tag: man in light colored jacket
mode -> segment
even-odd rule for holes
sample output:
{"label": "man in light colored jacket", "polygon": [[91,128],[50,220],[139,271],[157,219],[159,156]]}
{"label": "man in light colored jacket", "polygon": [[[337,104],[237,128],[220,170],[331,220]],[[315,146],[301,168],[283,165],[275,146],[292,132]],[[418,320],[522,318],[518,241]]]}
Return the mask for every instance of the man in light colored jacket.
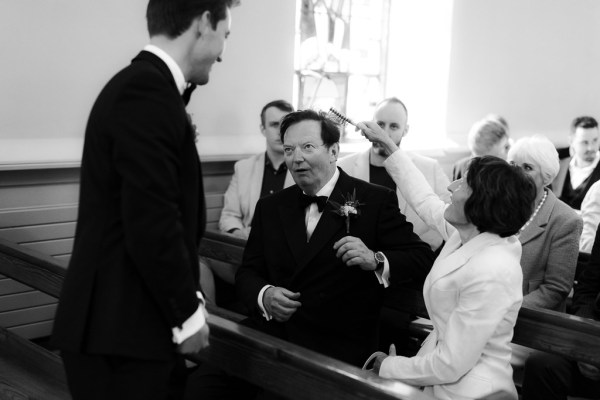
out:
{"label": "man in light colored jacket", "polygon": [[[338,161],[338,166],[351,176],[373,183],[388,187],[397,192],[399,209],[413,225],[413,231],[435,251],[442,243],[442,238],[436,231],[429,228],[425,223],[408,204],[385,169],[383,163],[388,156],[380,145],[374,144],[368,150],[347,156]],[[398,146],[409,130],[407,109],[401,100],[394,97],[382,100],[376,107],[374,115],[374,120],[383,130],[387,132]],[[439,164],[436,160],[414,153],[408,153],[410,157],[419,170],[424,174],[430,186],[441,199],[448,203],[450,194],[447,188],[450,183]]]}
{"label": "man in light colored jacket", "polygon": [[247,238],[249,234],[255,206],[259,198],[272,194],[284,188],[292,185],[293,181],[284,162],[283,147],[280,138],[279,123],[284,116],[293,111],[293,107],[287,102],[283,100],[275,100],[265,105],[261,112],[261,122],[260,129],[266,140],[266,151],[248,158],[236,162],[233,175],[228,188],[224,196],[224,205],[219,222],[219,229],[223,232],[230,233],[243,238]]}

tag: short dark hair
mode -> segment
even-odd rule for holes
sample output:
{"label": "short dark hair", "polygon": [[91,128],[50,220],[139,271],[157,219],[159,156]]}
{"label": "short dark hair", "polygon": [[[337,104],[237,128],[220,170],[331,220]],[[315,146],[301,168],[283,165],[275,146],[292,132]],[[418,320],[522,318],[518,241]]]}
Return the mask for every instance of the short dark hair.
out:
{"label": "short dark hair", "polygon": [[146,15],[148,32],[151,37],[160,34],[165,35],[171,39],[179,36],[189,28],[193,20],[207,11],[209,11],[212,28],[216,29],[218,22],[226,18],[227,10],[238,3],[240,0],[149,0]]}
{"label": "short dark hair", "polygon": [[266,104],[262,109],[260,114],[261,122],[261,123],[264,127],[265,123],[265,113],[268,108],[274,107],[282,111],[290,113],[288,112],[293,112],[294,110],[293,106],[288,102],[284,100],[275,100]]}
{"label": "short dark hair", "polygon": [[585,129],[596,128],[598,127],[598,122],[593,117],[587,116],[581,116],[576,118],[572,121],[571,128],[571,134],[574,134],[575,130],[580,127]]}
{"label": "short dark hair", "polygon": [[532,214],[536,192],[536,187],[530,176],[517,166],[511,165],[504,160],[494,156],[474,157],[470,162],[465,179],[472,192],[470,196],[465,202],[464,209],[466,218],[477,227],[480,232],[489,232],[497,234],[503,238],[517,233],[528,220]]}
{"label": "short dark hair", "polygon": [[321,138],[326,146],[330,147],[334,144],[339,142],[340,138],[340,125],[329,118],[325,112],[321,111],[318,112],[310,109],[305,110],[299,110],[286,115],[282,119],[280,129],[280,134],[281,140],[283,143],[285,133],[289,127],[305,120],[311,120],[319,122],[321,126]]}

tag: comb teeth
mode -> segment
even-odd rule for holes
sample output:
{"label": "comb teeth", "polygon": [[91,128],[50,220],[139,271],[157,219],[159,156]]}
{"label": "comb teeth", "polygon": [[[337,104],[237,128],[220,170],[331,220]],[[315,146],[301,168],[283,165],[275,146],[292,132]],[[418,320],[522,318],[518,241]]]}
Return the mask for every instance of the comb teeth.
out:
{"label": "comb teeth", "polygon": [[348,123],[356,127],[356,123],[346,116],[332,107],[329,110],[329,116],[337,122],[343,125],[347,124]]}

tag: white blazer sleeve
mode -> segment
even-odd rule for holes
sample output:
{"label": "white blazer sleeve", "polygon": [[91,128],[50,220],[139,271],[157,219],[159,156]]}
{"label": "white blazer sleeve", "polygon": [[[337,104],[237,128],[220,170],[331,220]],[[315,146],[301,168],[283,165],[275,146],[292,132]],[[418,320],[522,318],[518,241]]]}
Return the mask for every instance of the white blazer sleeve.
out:
{"label": "white blazer sleeve", "polygon": [[432,229],[440,233],[443,239],[447,241],[455,230],[444,218],[444,212],[447,205],[432,189],[423,174],[414,164],[408,155],[401,150],[398,150],[388,157],[384,163],[385,168],[396,184],[402,195],[423,221]]}
{"label": "white blazer sleeve", "polygon": [[437,161],[436,161],[433,168],[434,174],[434,191],[440,198],[445,203],[449,203],[450,199],[450,193],[448,190],[448,186],[450,185],[450,181]]}

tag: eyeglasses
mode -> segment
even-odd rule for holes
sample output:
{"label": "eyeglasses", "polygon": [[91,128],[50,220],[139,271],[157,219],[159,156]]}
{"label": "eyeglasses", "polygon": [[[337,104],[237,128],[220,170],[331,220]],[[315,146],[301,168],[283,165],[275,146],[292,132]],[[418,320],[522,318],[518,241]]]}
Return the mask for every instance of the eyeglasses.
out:
{"label": "eyeglasses", "polygon": [[[317,144],[309,143],[305,143],[301,145],[300,144],[299,148],[302,153],[306,155],[312,154],[315,153],[320,146],[325,146],[325,144],[315,145]],[[293,155],[295,151],[297,146],[293,146],[285,145],[283,147],[284,155],[289,156]]]}

